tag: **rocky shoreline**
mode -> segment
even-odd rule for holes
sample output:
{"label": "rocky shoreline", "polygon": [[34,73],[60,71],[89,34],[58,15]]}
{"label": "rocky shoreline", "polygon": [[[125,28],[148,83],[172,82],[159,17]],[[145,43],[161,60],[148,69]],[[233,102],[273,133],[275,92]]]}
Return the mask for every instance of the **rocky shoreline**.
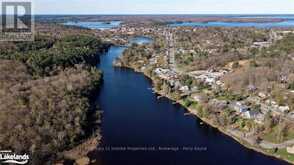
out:
{"label": "rocky shoreline", "polygon": [[87,165],[91,163],[95,162],[95,160],[91,160],[88,156],[88,154],[96,150],[97,147],[100,143],[102,137],[98,132],[97,135],[93,137],[87,139],[82,143],[75,147],[69,150],[63,152],[62,154],[64,158],[64,160],[59,161],[54,165],[62,165],[68,162],[71,162],[71,164],[83,165]]}

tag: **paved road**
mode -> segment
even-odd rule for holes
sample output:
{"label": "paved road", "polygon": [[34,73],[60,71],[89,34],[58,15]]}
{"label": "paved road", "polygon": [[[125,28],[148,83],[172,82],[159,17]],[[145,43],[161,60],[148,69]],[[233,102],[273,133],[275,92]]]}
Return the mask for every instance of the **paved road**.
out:
{"label": "paved road", "polygon": [[268,149],[281,148],[292,147],[294,144],[294,139],[290,140],[289,140],[282,143],[277,144],[266,141],[262,141],[260,144],[261,147]]}
{"label": "paved road", "polygon": [[167,57],[169,58],[168,62],[169,60],[169,68],[173,71],[179,74],[185,74],[185,73],[178,69],[176,64],[175,55],[175,40],[176,40],[174,35],[172,31],[170,29],[166,29],[164,34],[165,34],[166,41],[168,44],[167,53]]}

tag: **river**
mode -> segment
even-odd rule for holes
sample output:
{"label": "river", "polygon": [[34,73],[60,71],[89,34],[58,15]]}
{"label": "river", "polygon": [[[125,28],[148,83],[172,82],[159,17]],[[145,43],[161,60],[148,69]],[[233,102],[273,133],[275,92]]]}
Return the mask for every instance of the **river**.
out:
{"label": "river", "polygon": [[[282,165],[287,163],[258,153],[248,149],[239,144],[231,138],[221,133],[217,130],[205,124],[201,125],[200,120],[192,116],[184,116],[185,110],[182,106],[172,104],[172,101],[166,98],[157,99],[157,95],[150,90],[152,86],[150,80],[140,73],[137,73],[129,69],[119,69],[112,66],[114,59],[121,55],[126,47],[112,46],[106,54],[101,57],[101,62],[96,66],[104,72],[104,81],[99,91],[99,95],[97,101],[103,111],[102,128],[102,145],[98,148],[98,152],[94,153],[91,157],[97,159],[96,164],[111,165],[158,165],[156,164],[165,165],[222,165],[234,164],[243,165]],[[137,38],[133,41],[140,43],[145,43],[146,38]]]}

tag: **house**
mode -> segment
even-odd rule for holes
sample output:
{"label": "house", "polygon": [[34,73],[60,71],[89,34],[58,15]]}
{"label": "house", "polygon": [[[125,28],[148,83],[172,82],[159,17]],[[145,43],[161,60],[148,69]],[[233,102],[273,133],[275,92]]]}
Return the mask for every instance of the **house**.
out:
{"label": "house", "polygon": [[183,86],[179,88],[180,91],[184,93],[189,92],[189,87],[187,86]]}
{"label": "house", "polygon": [[249,85],[248,85],[247,89],[249,90],[247,91],[253,92],[257,90],[257,87],[255,85],[251,84]]}
{"label": "house", "polygon": [[173,71],[169,69],[157,68],[153,71],[159,76],[159,77],[165,80],[170,80],[175,79],[177,78],[177,74]]}
{"label": "house", "polygon": [[199,90],[200,89],[196,86],[193,86],[191,89],[192,92],[198,92]]}
{"label": "house", "polygon": [[260,98],[265,99],[267,96],[265,93],[261,92],[259,92],[258,95]]}
{"label": "house", "polygon": [[219,86],[224,87],[225,86],[224,82],[223,82],[219,80],[217,82],[216,80],[216,85]]}
{"label": "house", "polygon": [[278,109],[280,111],[283,113],[285,113],[289,111],[290,110],[289,106],[279,106]]}
{"label": "house", "polygon": [[256,123],[263,124],[264,123],[265,115],[266,114],[261,113],[257,113],[257,115],[255,115],[254,120]]}
{"label": "house", "polygon": [[269,99],[264,102],[268,105],[277,106],[277,103],[274,101]]}
{"label": "house", "polygon": [[221,70],[216,72],[212,70],[206,71],[208,70],[200,70],[198,71],[194,71],[189,74],[191,74],[197,79],[198,79],[208,84],[209,85],[217,84],[218,85],[222,85],[224,84],[220,81],[219,81],[221,77],[225,75],[228,72],[225,70]]}
{"label": "house", "polygon": [[250,108],[249,108],[241,103],[242,102],[232,102],[229,106],[230,108],[234,110],[238,113],[243,113],[250,110]]}
{"label": "house", "polygon": [[269,47],[271,44],[271,42],[267,41],[264,41],[260,42],[254,42],[252,46],[250,47],[254,48],[258,48]]}
{"label": "house", "polygon": [[248,110],[242,113],[242,114],[245,118],[249,119],[253,119],[256,118],[259,113],[256,111],[252,110]]}

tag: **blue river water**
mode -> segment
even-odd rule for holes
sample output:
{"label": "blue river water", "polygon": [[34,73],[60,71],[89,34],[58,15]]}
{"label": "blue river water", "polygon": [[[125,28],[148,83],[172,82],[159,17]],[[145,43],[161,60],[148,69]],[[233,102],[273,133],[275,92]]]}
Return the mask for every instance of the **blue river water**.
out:
{"label": "blue river water", "polygon": [[[150,90],[152,86],[150,80],[140,73],[137,73],[129,69],[113,68],[112,63],[117,57],[121,56],[126,47],[112,46],[108,52],[101,56],[100,63],[96,66],[104,72],[104,81],[99,91],[97,102],[103,111],[102,128],[102,144],[97,151],[89,157],[97,159],[94,164],[111,165],[192,165],[273,165],[286,165],[287,163],[264,155],[248,149],[244,147],[229,137],[221,133],[217,130],[205,124],[200,124],[201,120],[191,116],[184,116],[186,110],[181,106],[177,104],[173,104],[169,99],[165,98],[157,99],[157,95]],[[146,43],[146,38],[138,38],[131,40],[140,43]]]}

